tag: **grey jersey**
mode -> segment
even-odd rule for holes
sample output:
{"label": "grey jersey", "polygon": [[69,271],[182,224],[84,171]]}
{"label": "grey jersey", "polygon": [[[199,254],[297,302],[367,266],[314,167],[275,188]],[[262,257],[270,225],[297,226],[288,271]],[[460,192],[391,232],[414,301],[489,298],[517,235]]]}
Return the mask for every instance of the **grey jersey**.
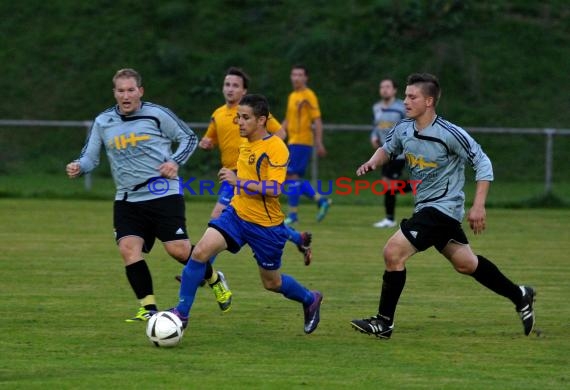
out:
{"label": "grey jersey", "polygon": [[493,181],[493,173],[491,161],[471,136],[463,129],[437,116],[432,124],[419,132],[415,128],[415,121],[411,119],[402,120],[390,131],[383,148],[389,155],[404,153],[411,180],[422,180],[417,186],[417,191],[415,197],[415,213],[425,207],[434,207],[449,216],[461,222],[464,216],[464,197],[463,189],[465,181],[464,172],[465,161],[476,170],[476,181]]}
{"label": "grey jersey", "polygon": [[[405,107],[403,101],[399,99],[395,99],[393,103],[388,106],[384,106],[382,102],[375,103],[372,108],[373,116],[373,129],[371,133],[371,140],[377,139],[381,146],[386,142],[386,137],[390,129],[391,129],[401,120],[405,118]],[[397,159],[404,159],[403,155],[398,155]]]}
{"label": "grey jersey", "polygon": [[[142,201],[179,193],[179,183],[177,179],[162,182],[155,189],[147,186],[148,181],[159,176],[158,166],[167,161],[173,161],[180,165],[184,164],[195,150],[197,145],[197,137],[191,129],[172,112],[166,108],[149,102],[141,102],[140,109],[129,115],[122,115],[116,105],[96,116],[86,143],[78,160],[82,173],[91,172],[99,163],[101,146],[104,145],[110,164],[117,191],[115,200],[126,199],[130,201]],[[173,154],[171,147],[173,141],[179,143],[177,150]]]}

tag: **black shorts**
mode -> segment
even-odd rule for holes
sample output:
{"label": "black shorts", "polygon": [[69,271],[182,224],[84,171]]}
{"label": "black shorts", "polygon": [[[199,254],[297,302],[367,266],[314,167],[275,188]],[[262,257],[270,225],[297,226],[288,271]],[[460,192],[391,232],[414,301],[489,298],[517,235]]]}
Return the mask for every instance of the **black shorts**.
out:
{"label": "black shorts", "polygon": [[462,244],[468,244],[467,238],[461,226],[461,223],[453,218],[432,207],[427,207],[414,214],[410,219],[403,219],[400,225],[401,231],[414,247],[419,251],[423,251],[434,245],[440,253],[448,243],[452,241]]}
{"label": "black shorts", "polygon": [[118,243],[121,238],[128,236],[137,236],[143,238],[144,241],[143,252],[148,253],[154,245],[155,237],[164,242],[188,239],[185,214],[185,204],[183,196],[179,195],[171,195],[146,201],[132,202],[117,200],[114,203],[114,225],[116,242]]}
{"label": "black shorts", "polygon": [[382,176],[391,179],[396,180],[394,179],[399,179],[405,166],[405,159],[393,159],[387,163],[382,166]]}

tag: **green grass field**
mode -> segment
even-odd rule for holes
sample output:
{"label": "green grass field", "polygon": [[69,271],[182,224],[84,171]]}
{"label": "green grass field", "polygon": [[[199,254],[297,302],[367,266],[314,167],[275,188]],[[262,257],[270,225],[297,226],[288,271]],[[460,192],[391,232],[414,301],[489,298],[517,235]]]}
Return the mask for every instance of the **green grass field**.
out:
{"label": "green grass field", "polygon": [[[370,225],[381,216],[380,207],[336,205],[322,224],[313,223],[313,207],[303,206],[301,228],[314,231],[314,264],[304,268],[299,252],[290,244],[285,251],[283,270],[293,275],[310,288],[320,289],[325,296],[319,329],[312,335],[303,335],[301,306],[262,289],[249,248],[244,248],[238,255],[222,254],[215,264],[226,273],[234,294],[233,310],[225,315],[220,312],[209,288],[199,290],[190,325],[180,346],[172,349],[157,349],[147,341],[142,324],[127,324],[122,321],[136,311],[138,305],[129,287],[112,236],[111,201],[0,199],[1,220],[0,285],[3,318],[0,322],[0,385],[2,389],[150,388],[159,389],[296,389],[371,388],[394,389],[561,389],[570,387],[570,308],[567,302],[570,291],[570,268],[568,232],[569,210],[488,210],[488,230],[481,236],[468,235],[475,250],[492,259],[514,281],[532,285],[539,291],[536,307],[537,325],[543,332],[542,337],[524,337],[519,319],[510,303],[486,290],[469,277],[459,275],[432,249],[413,258],[408,264],[408,281],[398,308],[395,331],[390,341],[380,341],[353,331],[347,322],[375,313],[383,264],[379,252],[392,231],[373,229]],[[176,304],[178,285],[173,278],[181,269],[158,245],[148,257],[160,306],[166,308]],[[188,226],[194,241],[199,238],[205,227],[212,203],[187,201]],[[397,209],[400,217],[410,213],[408,206]]]}

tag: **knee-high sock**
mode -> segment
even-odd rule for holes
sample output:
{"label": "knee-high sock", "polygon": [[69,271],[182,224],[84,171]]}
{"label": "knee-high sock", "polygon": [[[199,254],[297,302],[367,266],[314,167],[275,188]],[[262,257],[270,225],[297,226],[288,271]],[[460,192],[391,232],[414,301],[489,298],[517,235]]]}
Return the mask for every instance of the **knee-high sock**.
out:
{"label": "knee-high sock", "polygon": [[310,199],[314,199],[316,194],[316,193],[309,180],[305,180],[301,179],[300,192],[301,194],[306,196],[310,198]]}
{"label": "knee-high sock", "polygon": [[520,304],[522,297],[522,293],[519,287],[510,280],[490,261],[483,256],[477,255],[478,261],[478,266],[471,276],[477,280],[481,284],[498,294],[510,299],[516,306]]}
{"label": "knee-high sock", "polygon": [[287,191],[286,193],[288,197],[288,205],[291,207],[298,207],[301,193],[301,181],[299,180],[288,180],[288,186],[286,190]]}
{"label": "knee-high sock", "polygon": [[386,214],[386,218],[393,221],[395,218],[396,194],[391,194],[387,191],[384,195],[384,203]]}
{"label": "knee-high sock", "polygon": [[[153,285],[150,271],[144,259],[143,259],[125,267],[126,275],[129,282],[137,298],[142,301],[144,299],[149,296],[153,296]],[[147,299],[148,302],[140,302],[148,310],[156,310],[156,304],[153,297],[152,299]]]}
{"label": "knee-high sock", "polygon": [[305,306],[311,305],[314,300],[313,294],[292,277],[286,274],[282,274],[282,284],[279,292],[287,298],[301,303]]}
{"label": "knee-high sock", "polygon": [[406,269],[402,271],[384,271],[378,314],[387,318],[393,322],[395,312],[398,301],[405,285],[406,277]]}
{"label": "knee-high sock", "polygon": [[303,242],[302,241],[301,233],[300,233],[293,228],[289,226],[287,226],[288,232],[289,233],[288,240],[296,244],[297,245],[302,245]]}
{"label": "knee-high sock", "polygon": [[194,301],[196,292],[201,282],[204,278],[206,267],[206,263],[201,263],[195,260],[190,259],[184,269],[182,274],[182,278],[179,295],[179,303],[177,306],[178,311],[184,316],[188,316],[190,310]]}

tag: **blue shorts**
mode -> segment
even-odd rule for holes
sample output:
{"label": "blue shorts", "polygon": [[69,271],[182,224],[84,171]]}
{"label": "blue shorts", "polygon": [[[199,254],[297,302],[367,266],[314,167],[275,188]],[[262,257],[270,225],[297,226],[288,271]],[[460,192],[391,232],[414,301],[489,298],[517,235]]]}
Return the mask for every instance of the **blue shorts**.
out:
{"label": "blue shorts", "polygon": [[312,146],[306,145],[295,144],[291,144],[288,146],[290,154],[288,167],[286,172],[289,174],[296,174],[303,178],[304,175],[312,154]]}
{"label": "blue shorts", "polygon": [[268,227],[245,221],[238,216],[235,210],[231,205],[224,209],[219,217],[210,221],[207,225],[217,230],[223,235],[226,241],[228,249],[231,253],[237,253],[246,243],[250,246],[258,265],[262,268],[268,270],[276,270],[280,268],[283,251],[289,235],[288,230],[284,224]]}
{"label": "blue shorts", "polygon": [[225,206],[229,205],[234,195],[234,187],[231,185],[225,182],[223,182],[220,187],[218,191],[218,198],[217,202]]}

